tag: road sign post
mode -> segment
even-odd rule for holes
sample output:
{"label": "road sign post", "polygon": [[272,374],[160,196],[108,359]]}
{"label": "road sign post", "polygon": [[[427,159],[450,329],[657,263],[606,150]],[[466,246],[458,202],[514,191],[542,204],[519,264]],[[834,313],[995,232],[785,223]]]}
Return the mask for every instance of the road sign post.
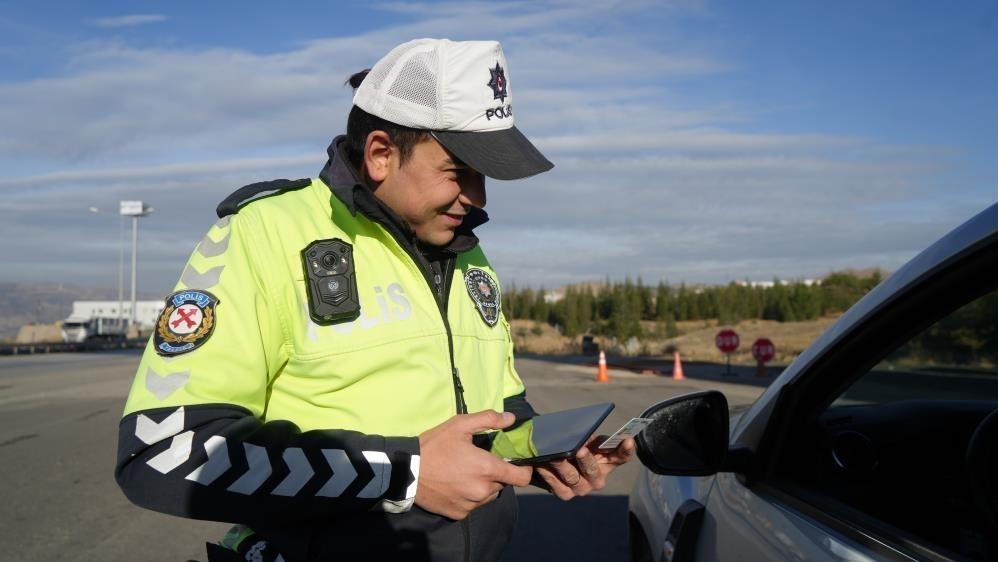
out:
{"label": "road sign post", "polygon": [[740,339],[737,333],[731,329],[723,329],[716,334],[715,339],[715,345],[726,357],[726,369],[725,376],[732,376],[730,365],[730,356],[740,346]]}

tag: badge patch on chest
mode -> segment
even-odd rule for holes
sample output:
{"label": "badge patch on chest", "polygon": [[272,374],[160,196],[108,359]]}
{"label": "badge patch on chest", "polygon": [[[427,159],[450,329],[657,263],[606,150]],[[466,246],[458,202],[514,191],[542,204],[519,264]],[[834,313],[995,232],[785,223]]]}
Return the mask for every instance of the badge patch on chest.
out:
{"label": "badge patch on chest", "polygon": [[166,305],[158,320],[154,340],[156,351],[160,356],[172,356],[192,351],[207,341],[213,332],[215,325],[215,309],[219,301],[211,293],[201,290],[181,290],[166,297]]}
{"label": "badge patch on chest", "polygon": [[475,304],[485,323],[490,327],[495,326],[498,321],[500,312],[500,295],[497,283],[483,270],[472,267],[465,272],[464,279],[469,295]]}

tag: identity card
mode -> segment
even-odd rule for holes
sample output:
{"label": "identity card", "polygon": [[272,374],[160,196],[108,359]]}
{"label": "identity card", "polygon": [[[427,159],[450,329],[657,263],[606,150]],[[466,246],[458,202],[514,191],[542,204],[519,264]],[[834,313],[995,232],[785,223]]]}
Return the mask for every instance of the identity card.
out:
{"label": "identity card", "polygon": [[625,438],[634,437],[638,434],[654,420],[650,418],[633,418],[611,436],[598,446],[599,449],[611,449],[616,448]]}

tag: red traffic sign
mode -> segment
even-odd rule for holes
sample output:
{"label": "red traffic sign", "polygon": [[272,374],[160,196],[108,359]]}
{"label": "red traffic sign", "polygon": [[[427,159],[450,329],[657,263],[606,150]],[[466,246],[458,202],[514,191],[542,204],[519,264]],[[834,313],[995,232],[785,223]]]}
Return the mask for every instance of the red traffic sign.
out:
{"label": "red traffic sign", "polygon": [[775,346],[772,341],[766,338],[760,338],[752,344],[751,352],[754,358],[761,363],[765,363],[773,359],[775,355]]}
{"label": "red traffic sign", "polygon": [[734,330],[728,329],[724,329],[717,333],[715,337],[715,345],[722,353],[729,354],[735,351],[740,346],[740,339],[738,335]]}

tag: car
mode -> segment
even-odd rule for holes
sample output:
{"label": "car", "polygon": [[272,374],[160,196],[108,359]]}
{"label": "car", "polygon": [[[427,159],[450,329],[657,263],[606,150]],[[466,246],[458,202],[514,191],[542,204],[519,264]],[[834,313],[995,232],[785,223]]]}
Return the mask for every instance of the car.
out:
{"label": "car", "polygon": [[600,350],[600,346],[593,335],[583,335],[581,342],[581,351],[583,355],[598,355]]}
{"label": "car", "polygon": [[998,203],[959,226],[912,259],[851,307],[780,374],[749,409],[731,420],[724,394],[709,391],[668,399],[645,412],[655,420],[637,437],[638,455],[643,467],[628,501],[632,561],[854,560],[998,560],[998,271]]}

